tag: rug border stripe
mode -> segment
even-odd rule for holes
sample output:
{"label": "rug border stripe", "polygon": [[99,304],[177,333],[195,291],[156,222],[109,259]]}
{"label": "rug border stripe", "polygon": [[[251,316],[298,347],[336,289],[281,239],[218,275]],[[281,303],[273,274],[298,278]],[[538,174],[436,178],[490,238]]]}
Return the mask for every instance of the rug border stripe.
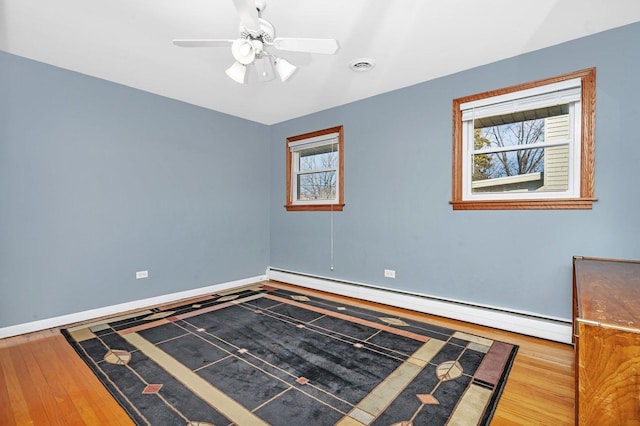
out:
{"label": "rug border stripe", "polygon": [[[415,378],[442,348],[447,343],[441,340],[433,339],[423,345],[406,361],[399,366],[391,373],[365,397],[360,401],[348,415],[335,425],[340,426],[351,424],[351,420],[357,420],[364,424],[369,424],[382,414],[386,409],[397,397]],[[370,416],[365,423],[359,413],[359,411],[363,412]]]}
{"label": "rug border stripe", "polygon": [[504,369],[488,405],[483,417],[483,425],[489,425],[492,418],[497,407],[507,381],[508,376],[515,361],[519,347],[516,345],[512,345],[512,349],[506,363]]}

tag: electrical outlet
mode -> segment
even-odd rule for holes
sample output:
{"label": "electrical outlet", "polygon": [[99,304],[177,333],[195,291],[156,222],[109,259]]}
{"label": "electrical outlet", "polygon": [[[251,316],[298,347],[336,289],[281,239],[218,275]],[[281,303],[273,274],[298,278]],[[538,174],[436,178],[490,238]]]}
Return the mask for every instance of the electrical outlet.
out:
{"label": "electrical outlet", "polygon": [[385,269],[384,272],[384,277],[389,278],[395,278],[395,270]]}
{"label": "electrical outlet", "polygon": [[148,276],[148,271],[146,270],[142,271],[137,271],[135,275],[137,280],[138,279],[147,278]]}

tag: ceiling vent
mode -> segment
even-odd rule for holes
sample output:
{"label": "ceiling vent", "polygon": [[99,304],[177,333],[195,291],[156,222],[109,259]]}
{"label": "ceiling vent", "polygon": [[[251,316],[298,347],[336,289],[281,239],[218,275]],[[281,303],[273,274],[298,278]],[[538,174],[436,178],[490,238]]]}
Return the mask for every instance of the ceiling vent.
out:
{"label": "ceiling vent", "polygon": [[375,67],[375,63],[376,62],[371,59],[367,58],[360,58],[362,59],[357,59],[351,62],[350,65],[351,70],[355,71],[356,72],[366,72],[370,70]]}

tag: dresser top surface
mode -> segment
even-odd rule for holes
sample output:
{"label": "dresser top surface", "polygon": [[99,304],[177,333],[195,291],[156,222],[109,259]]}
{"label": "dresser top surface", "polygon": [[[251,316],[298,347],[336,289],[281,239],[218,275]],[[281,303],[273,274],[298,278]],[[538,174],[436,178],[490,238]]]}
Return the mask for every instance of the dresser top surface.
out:
{"label": "dresser top surface", "polygon": [[636,329],[640,329],[640,261],[627,261],[607,259],[581,258],[574,258],[574,269],[576,284],[576,297],[578,320],[584,320],[610,326]]}

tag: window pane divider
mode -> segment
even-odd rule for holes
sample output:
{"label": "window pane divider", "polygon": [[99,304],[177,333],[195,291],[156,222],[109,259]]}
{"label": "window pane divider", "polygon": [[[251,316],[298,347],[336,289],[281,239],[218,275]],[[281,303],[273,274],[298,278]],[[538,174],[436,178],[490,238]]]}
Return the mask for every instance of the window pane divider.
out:
{"label": "window pane divider", "polygon": [[303,175],[320,173],[333,172],[337,172],[337,168],[335,167],[334,168],[314,169],[312,170],[300,171],[296,174],[298,175]]}
{"label": "window pane divider", "polygon": [[570,141],[568,140],[563,140],[561,141],[540,142],[536,143],[526,144],[492,148],[485,148],[478,150],[473,151],[474,155],[516,151],[530,149],[535,149],[552,147],[557,146],[569,145]]}

